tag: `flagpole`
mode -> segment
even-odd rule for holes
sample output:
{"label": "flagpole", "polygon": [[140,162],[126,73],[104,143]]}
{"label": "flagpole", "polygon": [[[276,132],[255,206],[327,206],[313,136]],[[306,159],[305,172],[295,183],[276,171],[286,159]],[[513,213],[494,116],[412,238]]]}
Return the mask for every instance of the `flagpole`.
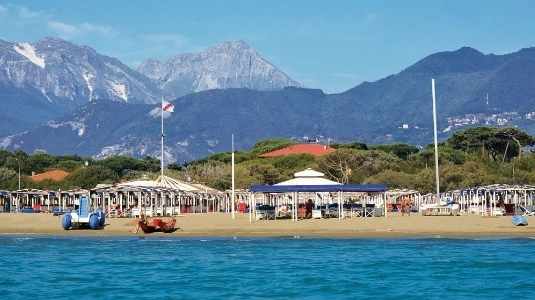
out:
{"label": "flagpole", "polygon": [[164,160],[164,137],[165,137],[163,124],[164,116],[163,116],[165,111],[172,112],[174,111],[174,105],[164,100],[162,95],[161,104],[161,175],[163,178]]}
{"label": "flagpole", "polygon": [[161,112],[161,175],[163,179],[164,156],[164,135],[163,120],[164,106],[163,97],[162,95]]}
{"label": "flagpole", "polygon": [[232,189],[231,193],[232,209],[232,219],[235,219],[235,195],[235,173],[234,166],[235,168],[234,155],[234,137],[232,133],[232,154],[231,158],[232,162],[231,161],[232,177]]}
{"label": "flagpole", "polygon": [[[437,201],[439,201],[440,197],[439,176],[439,167],[438,148],[437,127],[436,110],[436,106],[435,85],[435,80],[436,79],[432,78],[432,91],[433,109],[433,113],[434,133],[434,137],[435,159],[435,164],[436,186],[436,193]],[[439,205],[439,202],[435,203]]]}

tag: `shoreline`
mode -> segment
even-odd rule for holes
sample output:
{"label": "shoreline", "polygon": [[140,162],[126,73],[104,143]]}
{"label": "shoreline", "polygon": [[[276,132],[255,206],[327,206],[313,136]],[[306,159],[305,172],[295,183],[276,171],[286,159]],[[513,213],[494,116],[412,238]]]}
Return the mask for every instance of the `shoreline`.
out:
{"label": "shoreline", "polygon": [[[145,235],[141,230],[136,234],[132,233],[137,223],[137,218],[107,218],[103,229],[93,230],[88,228],[64,230],[61,226],[61,217],[55,217],[49,214],[0,213],[0,236],[33,234],[51,236],[79,236],[96,237],[100,236],[135,237],[189,237],[193,238],[212,237],[275,238],[417,238],[494,238],[535,237],[535,226],[529,224],[525,226],[514,226],[511,221],[511,216],[487,217],[476,215],[446,216],[422,216],[416,213],[403,217],[399,214],[393,213],[386,217],[349,218],[344,220],[332,219],[311,219],[296,221],[289,219],[265,220],[254,220],[250,223],[249,214],[236,213],[233,220],[230,213],[202,213],[181,215],[177,217],[177,225],[178,229],[171,233],[165,233],[157,232]],[[526,217],[528,223],[535,223],[535,217]],[[163,216],[164,220],[171,218]]]}

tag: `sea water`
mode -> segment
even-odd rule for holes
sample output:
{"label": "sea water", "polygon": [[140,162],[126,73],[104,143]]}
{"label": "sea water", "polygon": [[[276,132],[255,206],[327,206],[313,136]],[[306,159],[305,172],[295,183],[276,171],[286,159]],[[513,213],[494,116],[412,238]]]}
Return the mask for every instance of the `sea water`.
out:
{"label": "sea water", "polygon": [[185,238],[151,235],[123,237],[44,236],[40,235],[0,235],[0,299],[403,299],[480,299],[488,296],[494,299],[535,299],[535,240],[530,238],[398,238],[390,239],[362,238],[356,239],[288,237],[275,238],[213,237]]}

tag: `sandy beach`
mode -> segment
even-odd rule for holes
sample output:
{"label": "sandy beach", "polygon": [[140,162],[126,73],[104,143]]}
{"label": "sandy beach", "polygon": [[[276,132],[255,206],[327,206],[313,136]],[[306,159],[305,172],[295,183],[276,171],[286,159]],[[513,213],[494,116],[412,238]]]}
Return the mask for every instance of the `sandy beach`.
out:
{"label": "sandy beach", "polygon": [[[288,236],[311,237],[368,237],[385,238],[408,237],[492,237],[535,237],[535,217],[526,217],[530,224],[526,226],[514,226],[511,222],[511,216],[487,217],[476,215],[446,216],[424,216],[415,213],[404,217],[397,213],[393,213],[386,217],[349,218],[344,220],[332,219],[311,219],[296,221],[290,219],[262,220],[250,222],[248,214],[236,213],[232,220],[232,214],[220,213],[210,213],[208,214],[188,214],[177,217],[177,226],[181,228],[171,233],[156,232],[149,235],[184,236],[222,236],[279,237]],[[141,230],[136,234],[132,233],[138,219],[130,218],[107,218],[104,227],[98,230],[84,229],[73,229],[66,231],[61,226],[61,217],[55,217],[50,214],[0,213],[0,233],[5,234],[83,235],[92,236],[141,236],[146,235]]]}

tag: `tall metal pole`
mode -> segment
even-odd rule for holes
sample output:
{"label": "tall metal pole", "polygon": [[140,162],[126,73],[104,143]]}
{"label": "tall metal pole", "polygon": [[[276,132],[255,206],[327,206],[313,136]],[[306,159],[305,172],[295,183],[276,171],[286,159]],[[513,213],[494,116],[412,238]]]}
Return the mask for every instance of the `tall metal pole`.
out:
{"label": "tall metal pole", "polygon": [[163,179],[164,158],[164,132],[163,123],[164,105],[163,98],[162,96],[161,107],[161,177]]}
{"label": "tall metal pole", "polygon": [[438,148],[437,127],[436,111],[436,107],[435,86],[435,81],[436,80],[432,79],[432,91],[433,107],[433,111],[434,133],[434,138],[435,154],[435,158],[436,180],[436,194],[437,200],[438,202],[440,198],[439,177],[439,169]]}
{"label": "tall metal pole", "polygon": [[232,213],[232,219],[235,219],[235,205],[234,201],[235,197],[235,172],[234,168],[235,163],[234,158],[234,137],[232,133],[232,152],[231,161],[232,182],[231,201],[232,209],[231,207]]}

